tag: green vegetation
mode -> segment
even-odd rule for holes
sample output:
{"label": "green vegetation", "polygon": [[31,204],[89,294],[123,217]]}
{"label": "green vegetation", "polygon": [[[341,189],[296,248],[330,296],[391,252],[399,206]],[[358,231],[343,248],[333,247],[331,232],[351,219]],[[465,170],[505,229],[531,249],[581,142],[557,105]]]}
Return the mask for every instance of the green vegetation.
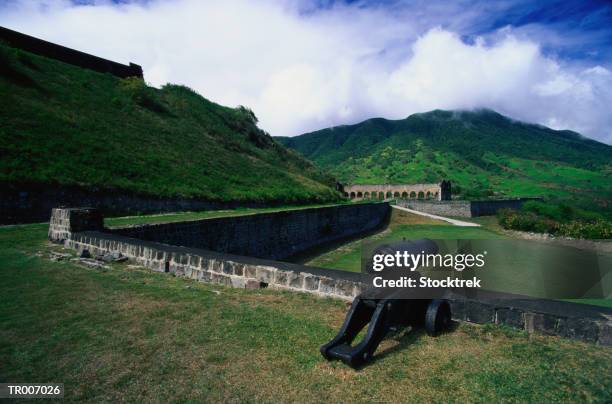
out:
{"label": "green vegetation", "polygon": [[612,239],[612,221],[604,220],[603,215],[574,208],[566,204],[554,204],[535,201],[528,201],[519,211],[508,209],[503,209],[498,212],[499,224],[507,229],[551,234],[557,236],[590,239]]}
{"label": "green vegetation", "polygon": [[317,254],[302,260],[306,265],[332,269],[361,272],[361,263],[362,243],[367,242],[385,242],[406,239],[419,239],[424,238],[435,239],[488,239],[503,238],[504,236],[494,229],[487,226],[477,227],[462,227],[449,224],[445,222],[424,218],[410,213],[393,209],[389,224],[383,231],[345,244]]}
{"label": "green vegetation", "polygon": [[151,196],[200,198],[213,201],[326,202],[340,199],[332,187],[333,180],[296,153],[281,146],[266,133],[257,128],[255,115],[245,107],[229,108],[213,103],[186,87],[169,84],[160,89],[149,87],[140,79],[132,78],[122,80],[109,74],[102,74],[16,50],[0,44],[0,178],[0,184],[21,184],[53,187],[58,185],[117,190]]}
{"label": "green vegetation", "polygon": [[87,269],[66,261],[52,262],[43,257],[50,248],[45,242],[47,225],[0,226],[0,269],[3,281],[0,286],[0,380],[6,381],[56,381],[65,383],[67,401],[238,401],[349,402],[396,401],[400,396],[412,401],[486,401],[490,402],[589,401],[610,402],[612,398],[611,349],[553,337],[531,336],[504,327],[461,324],[452,332],[433,339],[420,331],[396,333],[384,340],[373,363],[359,372],[336,362],[328,363],[319,355],[318,346],[331,338],[343,321],[347,306],[342,302],[275,290],[242,290],[201,283],[117,264],[106,270]]}
{"label": "green vegetation", "polygon": [[514,121],[492,111],[456,112],[436,110],[428,113],[416,114],[402,120],[371,119],[358,124],[330,128],[291,138],[277,138],[284,144],[298,151],[346,183],[426,183],[449,179],[453,182],[453,192],[465,199],[496,197],[537,196],[552,200],[569,200],[573,205],[612,215],[609,207],[612,202],[612,147],[583,137],[571,131],[556,131],[544,127]]}

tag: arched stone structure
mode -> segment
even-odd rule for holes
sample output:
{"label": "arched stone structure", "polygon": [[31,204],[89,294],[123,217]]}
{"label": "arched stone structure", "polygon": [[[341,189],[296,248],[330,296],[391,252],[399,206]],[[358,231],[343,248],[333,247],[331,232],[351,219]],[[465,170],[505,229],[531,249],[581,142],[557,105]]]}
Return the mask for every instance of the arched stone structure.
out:
{"label": "arched stone structure", "polygon": [[441,183],[419,184],[392,184],[370,185],[344,185],[342,188],[345,196],[351,199],[373,199],[386,200],[395,198],[410,199],[424,199],[447,200],[451,200],[451,185],[450,181],[442,181]]}

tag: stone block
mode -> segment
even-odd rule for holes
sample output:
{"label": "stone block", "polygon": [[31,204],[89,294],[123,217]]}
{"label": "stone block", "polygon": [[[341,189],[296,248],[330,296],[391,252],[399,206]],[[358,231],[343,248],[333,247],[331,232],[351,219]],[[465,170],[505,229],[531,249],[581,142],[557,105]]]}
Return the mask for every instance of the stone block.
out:
{"label": "stone block", "polygon": [[208,271],[207,271],[202,270],[198,271],[198,281],[203,282],[211,282],[212,278],[211,273]]}
{"label": "stone block", "polygon": [[598,342],[601,336],[600,334],[602,330],[597,321],[591,319],[573,318],[562,318],[557,320],[556,326],[554,330],[556,334],[565,337],[591,342]]}
{"label": "stone block", "polygon": [[227,261],[221,261],[221,267],[222,273],[229,275],[233,275],[234,273],[233,266],[233,262]]}
{"label": "stone block", "polygon": [[319,288],[319,292],[327,294],[334,294],[335,292],[335,283],[336,283],[334,279],[325,277],[321,277],[320,279]]}
{"label": "stone block", "polygon": [[521,329],[525,329],[525,320],[523,311],[517,309],[509,308],[496,308],[495,322],[498,324],[502,324]]}
{"label": "stone block", "polygon": [[277,285],[284,286],[288,285],[288,276],[290,272],[279,270],[277,270],[275,276],[274,283]]}
{"label": "stone block", "polygon": [[335,289],[335,293],[342,296],[346,296],[350,297],[353,296],[354,289],[355,283],[351,281],[345,280],[337,280],[335,284],[336,288]]}
{"label": "stone block", "polygon": [[244,269],[245,269],[244,276],[248,278],[256,278],[256,275],[257,267],[252,265],[246,265]]}
{"label": "stone block", "polygon": [[320,280],[319,277],[312,275],[305,275],[304,278],[304,289],[308,291],[315,291],[319,289],[319,284]]}
{"label": "stone block", "polygon": [[192,255],[190,256],[189,257],[189,266],[194,267],[196,268],[200,266],[200,262],[201,258],[200,256]]}
{"label": "stone block", "polygon": [[256,272],[256,276],[255,278],[261,282],[268,284],[272,283],[274,278],[274,272],[275,272],[274,268],[268,267],[257,267]]}
{"label": "stone block", "polygon": [[245,288],[247,282],[245,278],[239,277],[231,277],[230,279],[231,285],[232,287],[237,288]]}
{"label": "stone block", "polygon": [[495,312],[494,308],[488,304],[469,300],[471,301],[466,301],[465,311],[466,309],[466,320],[470,322],[481,324],[492,323],[494,322]]}
{"label": "stone block", "polygon": [[525,321],[525,330],[531,333],[535,331],[540,332],[546,334],[553,335],[557,333],[559,322],[560,319],[556,316],[548,314],[526,312],[524,315]]}
{"label": "stone block", "polygon": [[231,280],[229,276],[221,274],[215,273],[211,273],[211,282],[228,286],[231,286]]}
{"label": "stone block", "polygon": [[598,327],[598,336],[597,343],[601,345],[608,346],[612,346],[612,321],[608,320],[609,321],[602,321],[597,323]]}
{"label": "stone block", "polygon": [[302,289],[304,288],[304,278],[303,274],[295,272],[289,272],[287,277],[287,281],[288,281],[287,285],[293,288]]}
{"label": "stone block", "polygon": [[244,276],[245,268],[245,264],[239,263],[233,263],[234,273],[236,276]]}

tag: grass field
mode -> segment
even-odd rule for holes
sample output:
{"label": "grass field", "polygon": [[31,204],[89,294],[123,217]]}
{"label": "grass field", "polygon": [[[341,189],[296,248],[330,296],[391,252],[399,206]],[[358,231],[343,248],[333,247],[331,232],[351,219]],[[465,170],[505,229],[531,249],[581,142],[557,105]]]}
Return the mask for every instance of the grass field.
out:
{"label": "grass field", "polygon": [[[379,232],[361,237],[345,243],[328,247],[299,258],[297,262],[311,266],[356,272],[361,272],[362,252],[364,243],[374,243],[394,242],[404,239],[417,239],[426,238],[434,240],[481,239],[492,240],[517,237],[517,235],[503,230],[494,216],[465,219],[460,217],[456,219],[478,223],[482,227],[462,227],[451,225],[445,222],[431,219],[393,208],[389,224],[386,228]],[[524,241],[520,244],[514,244],[521,249],[521,254],[506,254],[503,262],[492,272],[483,277],[491,285],[496,285],[499,292],[514,293],[545,297],[540,293],[550,293],[549,288],[555,286],[559,288],[559,294],[568,293],[567,279],[559,275],[547,278],[547,282],[533,282],[534,274],[542,274],[540,269],[550,265],[550,254],[560,255],[562,250],[553,250],[541,244]],[[563,299],[568,301],[608,307],[612,307],[612,299]],[[575,279],[587,274],[585,266],[563,268],[565,276]],[[501,247],[507,249],[507,245],[502,246],[491,243],[488,248]],[[600,265],[604,262],[604,257],[599,255]],[[586,265],[590,265],[588,256],[583,256],[587,261]],[[576,269],[581,272],[576,276]],[[607,263],[611,257],[606,256]],[[548,286],[543,289],[543,284]]]}
{"label": "grass field", "polygon": [[334,335],[347,310],[344,302],[270,290],[240,290],[196,282],[117,264],[106,270],[87,269],[68,262],[53,262],[43,257],[51,247],[46,242],[47,224],[0,227],[0,269],[3,280],[0,287],[0,381],[49,381],[64,382],[68,401],[243,401],[450,401],[612,401],[611,349],[553,337],[533,336],[495,326],[458,325],[453,332],[433,339],[418,331],[393,335],[383,342],[374,363],[358,372],[337,363],[327,363],[319,354],[318,347]]}
{"label": "grass field", "polygon": [[356,272],[361,272],[361,254],[363,242],[376,242],[395,241],[403,239],[418,239],[422,238],[437,239],[487,239],[507,237],[498,231],[498,226],[493,220],[480,220],[481,227],[459,227],[442,221],[431,219],[395,209],[393,209],[389,224],[383,231],[350,242],[307,259],[301,261],[307,265]]}

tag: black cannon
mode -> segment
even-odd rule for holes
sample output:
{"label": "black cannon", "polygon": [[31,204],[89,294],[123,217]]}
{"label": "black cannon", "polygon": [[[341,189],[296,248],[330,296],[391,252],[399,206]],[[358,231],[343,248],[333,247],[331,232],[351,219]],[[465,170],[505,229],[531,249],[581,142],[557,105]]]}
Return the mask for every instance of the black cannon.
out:
{"label": "black cannon", "polygon": [[[339,359],[353,368],[359,368],[371,359],[380,343],[391,329],[408,326],[417,327],[424,327],[428,334],[434,336],[448,329],[451,323],[451,310],[448,301],[441,299],[411,299],[401,298],[403,292],[399,292],[374,299],[372,295],[356,297],[353,302],[344,322],[335,338],[320,347],[321,354],[328,360]],[[436,252],[437,248],[435,244],[429,240],[420,240],[416,241],[405,241],[379,247],[376,252],[392,253],[399,250]],[[362,340],[353,347],[352,344],[358,334],[368,324],[367,332]],[[413,274],[418,277],[418,271]]]}
{"label": "black cannon", "polygon": [[[451,312],[449,303],[445,300],[439,299],[428,300],[424,299],[413,300],[397,299],[371,299],[356,297],[353,302],[345,320],[336,337],[320,348],[322,354],[327,360],[339,359],[353,368],[359,368],[372,358],[378,346],[390,329],[405,326],[424,327],[428,334],[434,336],[449,328],[451,321]],[[350,346],[357,335],[369,323],[366,334],[361,342],[354,346]]]}

